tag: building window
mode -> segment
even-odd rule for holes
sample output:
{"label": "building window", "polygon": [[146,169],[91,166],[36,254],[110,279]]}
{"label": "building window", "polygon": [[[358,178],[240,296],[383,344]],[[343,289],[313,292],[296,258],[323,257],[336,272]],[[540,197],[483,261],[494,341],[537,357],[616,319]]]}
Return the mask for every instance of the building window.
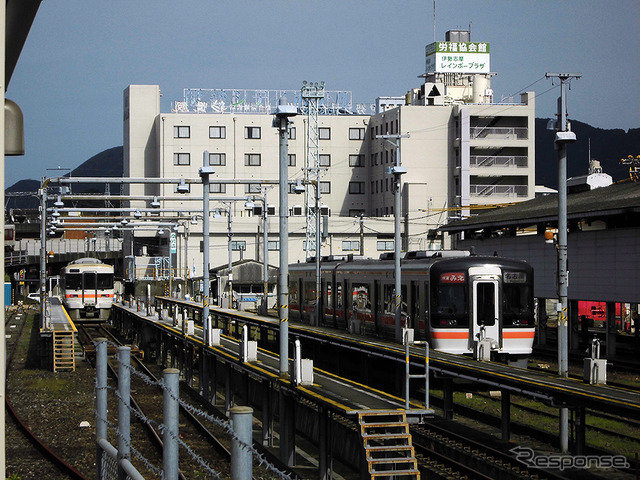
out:
{"label": "building window", "polygon": [[350,155],[349,156],[349,166],[352,167],[365,167],[365,156],[362,154],[352,154]]}
{"label": "building window", "polygon": [[218,183],[212,183],[209,185],[209,189],[210,193],[226,193],[226,184]]}
{"label": "building window", "polygon": [[257,194],[261,193],[261,185],[259,184],[247,184],[245,190],[246,193],[250,193]]}
{"label": "building window", "polygon": [[245,154],[245,160],[244,162],[245,166],[260,166],[261,164],[261,154]]}
{"label": "building window", "polygon": [[394,241],[392,240],[378,240],[377,243],[377,250],[380,251],[393,251],[394,249]]}
{"label": "building window", "polygon": [[209,138],[212,139],[225,139],[226,137],[226,127],[224,126],[210,126],[209,129]]}
{"label": "building window", "polygon": [[224,153],[210,153],[209,156],[209,165],[214,166],[225,166],[226,164],[226,154]]}
{"label": "building window", "polygon": [[267,246],[269,251],[279,251],[280,249],[280,242],[277,240],[273,241],[269,241],[267,242]]}
{"label": "building window", "polygon": [[331,155],[329,154],[320,154],[319,157],[319,166],[322,167],[327,167],[331,166]]}
{"label": "building window", "polygon": [[349,211],[348,215],[351,217],[357,217],[364,216],[365,212],[363,209],[349,209]]}
{"label": "building window", "polygon": [[323,194],[330,194],[331,192],[331,182],[327,181],[321,181],[319,185],[320,187],[320,193]]}
{"label": "building window", "polygon": [[365,192],[365,182],[349,182],[349,193],[352,194],[364,194]]}
{"label": "building window", "polygon": [[246,251],[246,241],[232,241],[231,243],[231,247],[232,251]]}
{"label": "building window", "polygon": [[173,164],[176,165],[190,165],[190,153],[174,153],[173,158]]}
{"label": "building window", "polygon": [[363,128],[350,128],[349,131],[349,139],[352,140],[364,140],[365,138],[365,129]]}
{"label": "building window", "polygon": [[293,167],[297,166],[296,165],[296,154],[288,154],[288,166]]}
{"label": "building window", "polygon": [[257,127],[249,126],[245,128],[245,139],[260,139],[261,137],[261,127]]}
{"label": "building window", "polygon": [[328,127],[321,127],[318,129],[319,133],[319,139],[322,140],[330,140],[331,138],[331,129]]}
{"label": "building window", "polygon": [[296,138],[296,127],[289,127],[288,133],[289,135],[289,139],[291,140],[295,140]]}
{"label": "building window", "polygon": [[188,126],[174,126],[174,138],[190,138],[190,127]]}
{"label": "building window", "polygon": [[360,241],[358,240],[353,240],[349,241],[342,241],[342,250],[345,251],[359,251],[360,249]]}

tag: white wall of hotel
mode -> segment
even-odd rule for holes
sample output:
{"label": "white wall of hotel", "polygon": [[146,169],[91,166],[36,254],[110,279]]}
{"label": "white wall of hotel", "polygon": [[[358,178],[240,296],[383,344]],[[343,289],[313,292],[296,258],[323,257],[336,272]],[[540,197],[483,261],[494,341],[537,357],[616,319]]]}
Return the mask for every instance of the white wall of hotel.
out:
{"label": "white wall of hotel", "polygon": [[[532,92],[523,94],[519,104],[488,104],[404,105],[373,115],[323,115],[319,117],[321,162],[327,166],[320,179],[323,188],[322,203],[329,208],[328,236],[321,249],[322,255],[359,254],[360,227],[357,215],[364,213],[364,254],[375,258],[383,251],[393,250],[393,210],[392,179],[385,169],[394,162],[392,145],[374,137],[378,134],[410,133],[410,137],[401,141],[401,161],[409,172],[402,177],[404,250],[437,249],[449,246],[449,241],[430,238],[429,232],[446,223],[451,216],[470,213],[469,206],[528,200],[534,197],[535,161],[534,139],[535,103]],[[160,108],[160,87],[152,85],[130,85],[124,92],[124,175],[131,177],[197,178],[204,151],[219,155],[212,180],[237,179],[278,179],[278,139],[270,114],[161,113]],[[233,241],[246,242],[246,251],[233,251],[233,260],[252,258],[262,262],[261,220],[245,211],[242,201],[233,206]],[[307,117],[300,115],[294,119],[295,137],[289,140],[290,179],[302,178],[307,145]],[[189,243],[185,260],[183,238],[178,249],[178,268],[195,267],[195,276],[202,276],[202,223],[189,226]],[[227,217],[211,219],[211,267],[227,264]],[[303,208],[301,216],[291,215],[289,222],[290,262],[304,261],[305,220]],[[164,201],[164,208],[201,208],[202,185],[192,185],[189,193],[175,199]],[[173,185],[131,185],[125,186],[131,195],[178,196]],[[219,207],[214,196],[245,196],[248,192],[248,186],[228,184],[212,195],[211,209]],[[277,206],[269,226],[269,241],[278,242],[277,204],[278,190],[277,186],[268,192],[269,203]],[[290,195],[289,207],[304,206],[304,196]],[[210,127],[224,127],[224,138],[210,138]],[[269,264],[278,265],[278,250],[269,250]],[[174,127],[190,127],[181,131],[181,138],[176,138]],[[248,129],[257,132],[260,138],[247,138]],[[131,206],[145,207],[144,201],[132,201]]]}

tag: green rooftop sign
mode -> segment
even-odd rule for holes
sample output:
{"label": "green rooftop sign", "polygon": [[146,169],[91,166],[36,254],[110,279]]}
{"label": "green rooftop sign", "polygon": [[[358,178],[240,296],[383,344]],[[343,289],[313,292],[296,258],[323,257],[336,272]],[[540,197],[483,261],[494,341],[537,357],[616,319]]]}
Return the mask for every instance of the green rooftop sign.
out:
{"label": "green rooftop sign", "polygon": [[429,73],[490,73],[490,50],[489,43],[483,42],[435,42],[426,46],[425,52],[426,56],[426,72]]}

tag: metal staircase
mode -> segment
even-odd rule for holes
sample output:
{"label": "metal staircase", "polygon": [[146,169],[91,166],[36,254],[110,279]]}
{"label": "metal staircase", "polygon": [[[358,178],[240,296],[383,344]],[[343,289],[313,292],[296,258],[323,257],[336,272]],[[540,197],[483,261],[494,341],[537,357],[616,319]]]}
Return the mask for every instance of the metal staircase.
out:
{"label": "metal staircase", "polygon": [[371,479],[378,478],[411,479],[420,480],[420,476],[405,411],[401,410],[372,410],[359,412],[358,416],[368,470]]}
{"label": "metal staircase", "polygon": [[75,331],[59,331],[53,330],[53,369],[54,373],[59,371],[66,370],[75,371]]}

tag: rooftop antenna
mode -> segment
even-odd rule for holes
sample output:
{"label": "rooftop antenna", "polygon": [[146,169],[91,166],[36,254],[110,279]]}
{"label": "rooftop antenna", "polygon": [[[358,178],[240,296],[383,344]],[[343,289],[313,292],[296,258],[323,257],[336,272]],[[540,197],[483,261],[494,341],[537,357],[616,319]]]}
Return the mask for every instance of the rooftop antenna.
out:
{"label": "rooftop antenna", "polygon": [[434,0],[433,3],[433,33],[434,37],[433,38],[434,42],[436,42],[436,0]]}

